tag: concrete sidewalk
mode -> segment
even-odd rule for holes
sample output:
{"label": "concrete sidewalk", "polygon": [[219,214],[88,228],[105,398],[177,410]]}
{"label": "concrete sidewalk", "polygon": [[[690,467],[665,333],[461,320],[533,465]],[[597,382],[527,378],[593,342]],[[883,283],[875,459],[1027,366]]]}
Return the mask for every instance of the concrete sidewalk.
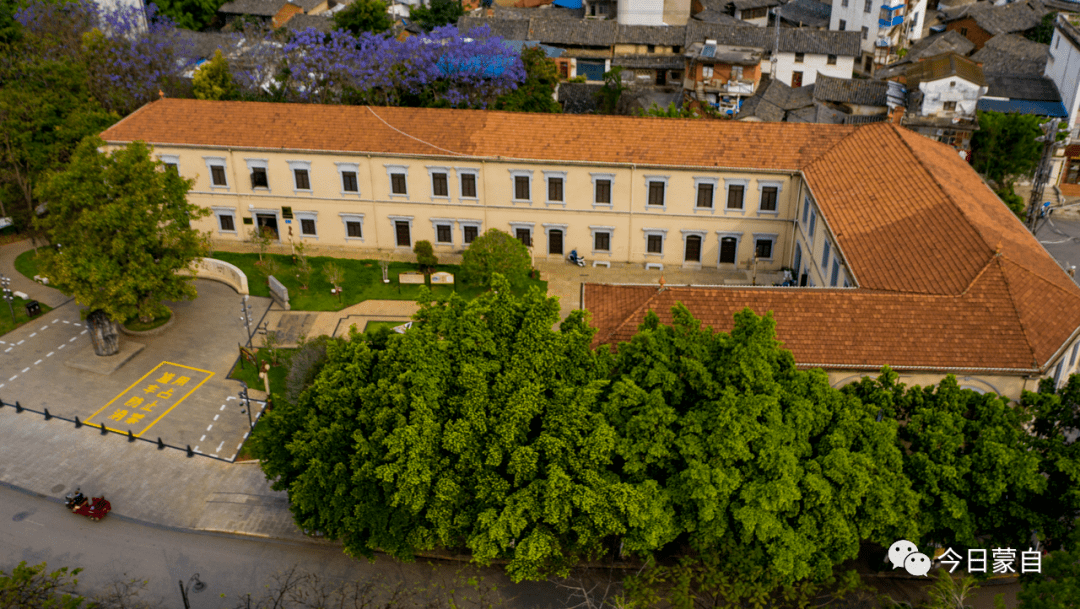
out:
{"label": "concrete sidewalk", "polygon": [[30,239],[20,241],[0,246],[0,273],[10,278],[13,291],[23,292],[33,299],[47,305],[51,308],[56,308],[71,299],[67,296],[55,289],[36,282],[24,276],[15,269],[14,261],[20,254],[33,249]]}

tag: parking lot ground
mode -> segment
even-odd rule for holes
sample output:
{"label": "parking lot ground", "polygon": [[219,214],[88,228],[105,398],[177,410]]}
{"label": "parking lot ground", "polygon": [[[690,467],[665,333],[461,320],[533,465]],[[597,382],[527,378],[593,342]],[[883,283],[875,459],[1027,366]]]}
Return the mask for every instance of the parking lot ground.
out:
{"label": "parking lot ground", "polygon": [[[241,296],[225,284],[196,279],[197,300],[169,304],[177,321],[160,335],[120,338],[145,344],[145,348],[115,372],[106,376],[64,365],[66,360],[77,356],[90,342],[78,305],[72,301],[0,338],[0,399],[37,410],[47,409],[50,413],[118,431],[182,447],[190,446],[197,452],[225,459],[233,459],[249,430],[249,418],[239,398],[240,383],[226,378],[239,353],[238,346],[246,341],[246,330],[240,318]],[[270,307],[270,299],[251,297],[250,302],[256,322]],[[251,419],[257,418],[260,405],[256,403]]]}

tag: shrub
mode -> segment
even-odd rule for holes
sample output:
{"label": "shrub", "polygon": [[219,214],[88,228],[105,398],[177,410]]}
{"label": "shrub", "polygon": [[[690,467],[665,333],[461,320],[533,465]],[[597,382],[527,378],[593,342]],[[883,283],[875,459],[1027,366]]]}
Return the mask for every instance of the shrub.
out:
{"label": "shrub", "polygon": [[333,339],[328,336],[320,336],[310,340],[301,340],[297,349],[290,357],[289,368],[286,378],[286,401],[295,404],[302,392],[309,387],[325,363],[327,343]]}
{"label": "shrub", "polygon": [[474,240],[464,252],[460,273],[464,282],[484,286],[490,285],[493,275],[497,273],[506,277],[512,284],[521,282],[526,278],[531,268],[531,257],[525,245],[509,234],[495,229],[490,229]]}
{"label": "shrub", "polygon": [[415,242],[414,253],[417,258],[417,262],[425,274],[429,274],[438,263],[438,259],[433,250],[433,247],[430,241],[423,240]]}

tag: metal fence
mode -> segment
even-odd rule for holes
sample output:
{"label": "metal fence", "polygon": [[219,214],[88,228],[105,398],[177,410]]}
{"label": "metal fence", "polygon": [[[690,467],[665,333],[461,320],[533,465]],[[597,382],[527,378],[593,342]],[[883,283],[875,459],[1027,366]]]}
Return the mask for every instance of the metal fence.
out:
{"label": "metal fence", "polygon": [[[183,447],[169,444],[163,441],[161,437],[154,440],[137,436],[129,429],[126,434],[115,430],[108,429],[103,422],[100,426],[81,421],[78,416],[73,419],[50,413],[48,409],[38,410],[22,406],[18,400],[13,404],[7,403],[0,399],[0,408],[7,407],[14,408],[17,413],[27,412],[42,415],[47,422],[54,419],[74,424],[75,428],[85,428],[99,431],[102,436],[112,434],[127,438],[128,442],[141,441],[156,445],[159,450],[171,449],[185,452],[188,458],[199,456],[229,463],[235,462],[235,458],[227,459],[200,452],[194,451],[190,444]],[[265,410],[268,401],[251,399],[250,402],[262,404],[263,406],[253,420],[257,422]],[[246,443],[251,431],[244,435],[244,441],[240,444]]]}

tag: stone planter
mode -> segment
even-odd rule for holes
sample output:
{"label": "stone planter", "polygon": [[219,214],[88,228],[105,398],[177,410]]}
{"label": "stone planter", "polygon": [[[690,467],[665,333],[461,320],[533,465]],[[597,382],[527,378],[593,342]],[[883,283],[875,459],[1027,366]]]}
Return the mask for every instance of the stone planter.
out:
{"label": "stone planter", "polygon": [[121,333],[128,336],[137,337],[155,336],[163,333],[175,322],[176,316],[175,312],[170,309],[171,315],[168,321],[158,327],[144,331],[137,331],[129,330],[121,324],[116,324],[119,328]]}

